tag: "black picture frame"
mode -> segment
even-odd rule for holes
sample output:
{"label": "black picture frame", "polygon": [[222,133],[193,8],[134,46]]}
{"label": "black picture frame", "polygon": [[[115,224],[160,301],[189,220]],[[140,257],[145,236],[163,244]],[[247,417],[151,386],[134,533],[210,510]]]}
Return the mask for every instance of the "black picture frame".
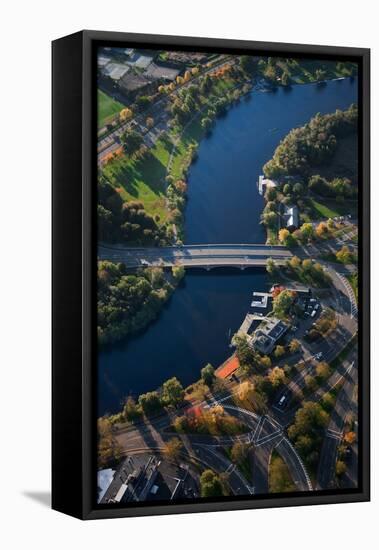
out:
{"label": "black picture frame", "polygon": [[[52,136],[53,224],[52,307],[52,508],[81,519],[88,519],[260,508],[368,501],[370,497],[370,123],[370,49],[308,45],[93,31],[85,30],[52,42]],[[97,349],[94,329],[96,314],[96,223],[95,219],[96,185],[96,125],[94,93],[96,73],[94,51],[100,43],[156,48],[243,53],[258,53],[353,60],[358,63],[360,72],[359,91],[360,125],[359,158],[360,164],[359,223],[359,377],[359,403],[360,411],[359,438],[360,488],[345,491],[313,491],[305,494],[259,496],[163,505],[140,503],[129,507],[95,505],[96,473],[95,463],[96,451],[95,393],[96,383],[95,360]]]}

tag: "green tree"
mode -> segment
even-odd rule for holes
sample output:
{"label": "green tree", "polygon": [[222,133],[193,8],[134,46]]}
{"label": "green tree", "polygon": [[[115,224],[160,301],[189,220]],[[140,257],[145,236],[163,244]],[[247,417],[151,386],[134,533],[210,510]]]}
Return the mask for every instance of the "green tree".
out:
{"label": "green tree", "polygon": [[184,277],[185,273],[185,268],[182,266],[174,266],[172,267],[172,271],[174,278],[178,281],[179,281]]}
{"label": "green tree", "polygon": [[158,412],[162,407],[161,401],[160,401],[158,393],[155,391],[151,391],[153,392],[148,392],[139,396],[138,402],[142,409],[144,413],[148,415]]}
{"label": "green tree", "polygon": [[130,396],[127,400],[124,406],[123,413],[125,419],[132,422],[137,419],[141,416],[141,409],[137,405],[133,398]]}
{"label": "green tree", "polygon": [[345,245],[341,247],[341,248],[335,255],[337,260],[342,263],[344,264],[348,264],[353,263],[353,256],[348,246]]}
{"label": "green tree", "polygon": [[223,496],[223,486],[220,477],[216,473],[209,469],[207,469],[201,474],[200,479],[201,496],[206,498],[207,497],[214,497]]}
{"label": "green tree", "polygon": [[274,354],[276,358],[279,358],[285,355],[285,347],[281,345],[277,345],[274,351]]}
{"label": "green tree", "polygon": [[172,378],[168,380],[163,384],[162,391],[162,400],[164,404],[177,406],[183,399],[184,395],[184,391],[182,385],[176,377],[172,377]]}
{"label": "green tree", "polygon": [[201,377],[204,382],[207,386],[211,387],[213,383],[215,378],[214,369],[212,365],[208,363],[205,367],[201,369]]}
{"label": "green tree", "polygon": [[314,235],[314,229],[312,224],[310,223],[305,223],[300,227],[300,231],[305,241],[309,241],[309,240],[313,239]]}
{"label": "green tree", "polygon": [[278,294],[273,300],[273,312],[276,317],[283,318],[287,316],[291,308],[294,301],[294,292],[290,290],[284,290]]}
{"label": "green tree", "polygon": [[274,260],[272,258],[268,258],[266,262],[266,270],[269,274],[273,274],[276,272],[277,268],[277,267]]}
{"label": "green tree", "polygon": [[140,134],[133,130],[128,130],[123,134],[121,136],[121,140],[127,153],[132,156],[141,146],[143,142],[143,138]]}

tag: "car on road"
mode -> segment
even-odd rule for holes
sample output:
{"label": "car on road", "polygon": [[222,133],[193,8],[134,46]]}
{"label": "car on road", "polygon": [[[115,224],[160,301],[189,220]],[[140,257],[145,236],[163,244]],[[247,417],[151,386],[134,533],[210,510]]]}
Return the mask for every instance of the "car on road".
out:
{"label": "car on road", "polygon": [[284,408],[286,406],[287,402],[287,396],[285,395],[283,395],[279,400],[277,404],[278,407],[280,408]]}
{"label": "car on road", "polygon": [[315,357],[317,360],[321,360],[323,358],[323,354],[324,353],[320,352],[316,354]]}

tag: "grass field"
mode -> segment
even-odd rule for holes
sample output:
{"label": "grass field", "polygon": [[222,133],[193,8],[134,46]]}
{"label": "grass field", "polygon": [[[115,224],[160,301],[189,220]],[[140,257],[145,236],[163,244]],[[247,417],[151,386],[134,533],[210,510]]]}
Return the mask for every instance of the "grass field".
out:
{"label": "grass field", "polygon": [[119,102],[115,100],[100,90],[98,90],[98,124],[99,128],[103,127],[107,123],[111,121],[114,116],[119,113],[124,106]]}
{"label": "grass field", "polygon": [[312,219],[327,218],[333,218],[339,216],[345,215],[351,213],[352,215],[356,208],[355,203],[350,202],[340,203],[334,200],[330,199],[324,199],[323,203],[319,202],[319,200],[309,199],[309,203],[312,209],[311,217]]}
{"label": "grass field", "polygon": [[113,186],[119,190],[120,195],[124,201],[128,201],[139,200],[143,203],[147,212],[154,216],[159,215],[161,224],[166,220],[168,213],[166,206],[165,191],[165,184],[166,166],[168,162],[170,153],[170,143],[167,141],[158,140],[156,146],[151,149],[152,155],[140,160],[122,156],[108,163],[104,168],[104,174]]}

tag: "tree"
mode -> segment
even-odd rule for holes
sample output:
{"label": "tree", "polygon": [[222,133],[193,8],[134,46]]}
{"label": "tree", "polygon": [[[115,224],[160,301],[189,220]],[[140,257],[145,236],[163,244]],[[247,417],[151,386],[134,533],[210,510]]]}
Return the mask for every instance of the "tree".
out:
{"label": "tree", "polygon": [[164,446],[163,454],[170,460],[177,462],[180,457],[180,453],[183,447],[182,443],[178,438],[174,437],[165,443],[165,448]]}
{"label": "tree", "polygon": [[162,407],[162,405],[157,392],[153,391],[154,392],[148,392],[139,396],[138,402],[145,414],[149,415],[159,411]]}
{"label": "tree", "polygon": [[345,463],[341,460],[337,460],[335,468],[336,476],[339,477],[346,473],[347,467]]}
{"label": "tree", "polygon": [[301,266],[301,262],[300,258],[294,255],[291,259],[290,262],[290,266],[291,268],[296,270],[297,269]]}
{"label": "tree", "polygon": [[278,224],[278,217],[276,213],[276,212],[268,210],[264,209],[266,210],[262,213],[262,220],[263,224],[271,229],[275,230],[277,228]]}
{"label": "tree", "polygon": [[300,227],[300,231],[302,236],[306,242],[310,240],[314,237],[314,232],[313,225],[310,223],[305,223]]}
{"label": "tree", "polygon": [[164,404],[177,406],[175,405],[179,404],[183,399],[184,395],[184,391],[182,385],[176,377],[172,377],[172,378],[168,380],[163,384],[162,391],[162,400]]}
{"label": "tree", "polygon": [[129,108],[125,108],[121,110],[119,114],[120,121],[125,121],[129,119],[133,116],[133,111]]}
{"label": "tree", "polygon": [[355,432],[351,431],[345,433],[344,437],[344,441],[349,445],[352,445],[356,440],[356,436]]}
{"label": "tree", "polygon": [[238,359],[241,366],[246,366],[250,368],[254,366],[255,360],[255,354],[248,342],[246,336],[237,334],[233,338],[233,343],[236,348],[236,354]]}
{"label": "tree", "polygon": [[123,413],[125,419],[132,422],[141,416],[141,410],[137,405],[133,398],[130,396],[127,400],[124,406]]}
{"label": "tree", "polygon": [[211,387],[215,378],[214,369],[212,365],[208,363],[205,367],[201,369],[201,377],[205,384],[209,387]]}
{"label": "tree", "polygon": [[317,377],[320,381],[324,381],[330,377],[331,371],[330,366],[325,362],[321,362],[317,364],[316,369],[316,373]]}
{"label": "tree", "polygon": [[121,136],[121,140],[124,145],[126,152],[130,155],[132,155],[139,149],[143,142],[143,138],[140,134],[133,130],[128,130],[123,134]]}
{"label": "tree", "polygon": [[349,264],[353,262],[353,256],[348,246],[345,245],[341,247],[341,249],[334,255],[336,255],[336,259],[340,262],[345,264]]}
{"label": "tree", "polygon": [[231,450],[231,458],[233,463],[241,464],[246,458],[247,458],[249,449],[248,445],[238,441],[236,441],[233,445],[232,449]]}
{"label": "tree", "polygon": [[288,86],[290,82],[290,80],[288,72],[284,71],[283,72],[281,78],[281,84],[284,86]]}
{"label": "tree", "polygon": [[271,371],[268,376],[268,378],[273,387],[276,388],[283,384],[286,378],[285,375],[284,369],[283,369],[279,367],[274,367]]}
{"label": "tree", "polygon": [[203,117],[201,121],[201,125],[206,132],[210,132],[209,131],[213,123],[212,119],[209,117]]}
{"label": "tree", "polygon": [[302,184],[298,182],[294,184],[293,189],[293,193],[299,197],[303,195],[304,193],[304,188]]}
{"label": "tree", "polygon": [[279,240],[282,244],[288,247],[292,247],[296,244],[296,240],[295,239],[288,229],[284,228],[280,229],[278,234]]}
{"label": "tree", "polygon": [[201,496],[206,498],[207,497],[214,497],[223,496],[223,488],[222,483],[220,477],[216,473],[209,469],[207,469],[201,474],[200,479]]}
{"label": "tree", "polygon": [[277,345],[274,351],[274,354],[276,358],[278,358],[282,357],[285,353],[285,347],[281,345]]}
{"label": "tree", "polygon": [[329,233],[329,229],[327,223],[323,222],[320,222],[317,227],[316,230],[316,235],[320,238],[327,235]]}
{"label": "tree", "polygon": [[282,290],[273,300],[273,312],[276,317],[282,318],[287,316],[291,308],[294,301],[295,295],[294,291],[288,290]]}
{"label": "tree", "polygon": [[185,268],[182,266],[173,266],[172,269],[172,273],[174,278],[178,281],[179,281],[184,277],[185,273]]}
{"label": "tree", "polygon": [[246,73],[250,76],[252,76],[256,74],[257,70],[257,63],[255,58],[251,56],[247,55],[242,55],[240,58],[240,65],[243,71]]}
{"label": "tree", "polygon": [[301,346],[300,342],[296,339],[292,339],[289,345],[289,349],[291,353],[295,353],[300,350]]}
{"label": "tree", "polygon": [[154,118],[152,117],[147,117],[146,120],[146,126],[149,130],[150,129],[154,126]]}
{"label": "tree", "polygon": [[304,379],[305,385],[308,390],[312,392],[316,390],[317,388],[317,383],[316,379],[312,376],[310,375],[306,375]]}
{"label": "tree", "polygon": [[272,274],[273,274],[276,272],[277,268],[275,262],[272,258],[268,258],[266,262],[266,269],[267,273]]}
{"label": "tree", "polygon": [[238,386],[237,395],[238,400],[245,406],[245,409],[249,403],[250,405],[253,399],[255,390],[254,384],[247,380],[243,382]]}
{"label": "tree", "polygon": [[275,201],[277,197],[277,192],[276,188],[272,186],[269,186],[266,188],[265,197],[264,197],[267,202],[271,201]]}

